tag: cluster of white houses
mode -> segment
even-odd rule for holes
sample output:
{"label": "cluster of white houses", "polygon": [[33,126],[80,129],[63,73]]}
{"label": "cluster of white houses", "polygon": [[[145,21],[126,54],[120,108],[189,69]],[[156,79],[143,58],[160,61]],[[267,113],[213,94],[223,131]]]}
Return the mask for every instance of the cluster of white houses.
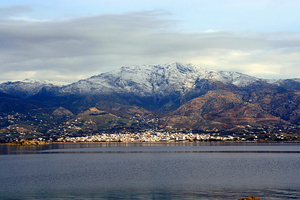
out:
{"label": "cluster of white houses", "polygon": [[220,136],[213,136],[209,134],[204,134],[182,133],[175,133],[163,132],[145,131],[147,132],[137,133],[125,133],[105,134],[105,133],[88,136],[76,137],[61,137],[56,140],[59,142],[168,142],[191,141],[201,141],[218,140],[223,141],[239,139],[232,136],[228,136],[224,137]]}

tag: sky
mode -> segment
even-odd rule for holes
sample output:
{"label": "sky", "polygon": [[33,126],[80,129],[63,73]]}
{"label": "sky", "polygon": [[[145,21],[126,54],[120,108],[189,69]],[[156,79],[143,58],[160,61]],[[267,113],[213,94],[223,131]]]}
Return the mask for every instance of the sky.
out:
{"label": "sky", "polygon": [[174,62],[189,63],[215,70],[230,71],[235,71],[262,78],[300,78],[300,0],[159,0],[50,0],[0,0],[0,83],[8,81],[17,81],[26,79],[51,80],[70,83],[129,65],[146,65],[170,63]]}

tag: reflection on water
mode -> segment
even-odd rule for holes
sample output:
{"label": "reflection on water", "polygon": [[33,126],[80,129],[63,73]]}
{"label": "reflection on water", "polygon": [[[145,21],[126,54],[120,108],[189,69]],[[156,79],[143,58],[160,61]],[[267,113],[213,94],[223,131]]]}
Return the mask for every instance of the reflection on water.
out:
{"label": "reflection on water", "polygon": [[0,145],[0,154],[35,154],[58,153],[148,153],[211,153],[300,153],[300,143],[236,143],[208,142],[196,143],[190,142],[192,143],[58,143],[46,145],[34,145],[30,146],[14,145]]}
{"label": "reflection on water", "polygon": [[[56,191],[55,193],[51,193],[45,192],[41,194],[31,193],[20,196],[14,195],[15,199],[21,199],[19,200],[27,199],[42,199],[47,199],[51,200],[70,199],[86,200],[97,199],[107,199],[116,200],[120,199],[124,200],[131,199],[151,200],[156,199],[180,200],[184,199],[195,200],[225,200],[223,199],[234,200],[239,199],[241,196],[244,197],[252,195],[262,198],[264,200],[275,200],[294,199],[298,199],[297,197],[298,191],[288,190],[261,190],[257,189],[256,191],[248,190],[243,190],[243,192],[219,188],[217,188],[207,191],[190,191],[176,190],[148,190],[144,191],[130,190],[113,190],[103,191],[99,192],[99,190],[84,190],[62,191]],[[13,199],[11,198],[5,198],[3,195],[4,199]]]}
{"label": "reflection on water", "polygon": [[299,157],[300,145],[296,144],[276,144],[240,143],[168,143],[164,144],[142,143],[75,143],[70,144],[55,144],[40,146],[8,146],[0,145],[1,150],[0,161],[0,199],[144,199],[199,199],[204,200],[209,199],[236,199],[248,196],[256,196],[267,200],[300,199],[300,161]]}

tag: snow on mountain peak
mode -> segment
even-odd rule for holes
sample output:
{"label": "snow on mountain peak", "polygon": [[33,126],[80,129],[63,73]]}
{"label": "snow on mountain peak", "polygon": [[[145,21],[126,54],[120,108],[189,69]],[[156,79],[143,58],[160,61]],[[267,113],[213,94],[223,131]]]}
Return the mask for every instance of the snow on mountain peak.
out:
{"label": "snow on mountain peak", "polygon": [[51,80],[38,80],[30,79],[26,79],[20,82],[35,84],[51,85],[62,87],[61,86],[67,85],[67,83],[57,81]]}
{"label": "snow on mountain peak", "polygon": [[124,66],[116,70],[98,75],[69,85],[62,88],[62,93],[78,93],[82,94],[93,93],[122,92],[128,93],[128,92],[143,96],[152,94],[154,93],[164,95],[169,92],[173,91],[183,93],[195,87],[196,81],[200,79],[208,79],[222,82],[225,84],[233,84],[240,87],[246,86],[258,80],[257,78],[240,73],[235,72],[217,71],[190,64],[183,64],[175,62],[176,63],[170,63],[159,65],[144,65]]}
{"label": "snow on mountain peak", "polygon": [[26,79],[22,81],[8,82],[7,82],[0,84],[0,91],[14,96],[18,96],[24,98],[26,98],[35,95],[41,91],[44,88],[52,89],[56,87],[56,88],[61,87],[66,84],[55,81],[42,81],[30,79]]}
{"label": "snow on mountain peak", "polygon": [[161,96],[165,96],[172,93],[186,93],[196,87],[197,81],[203,79],[207,79],[215,81],[219,81],[225,84],[232,84],[240,87],[244,87],[252,83],[263,79],[260,79],[237,72],[211,70],[206,68],[189,64],[183,64],[175,62],[159,65],[146,65],[124,66],[116,70],[91,77],[68,85],[55,81],[40,81],[29,79],[25,79],[24,81],[10,82],[0,84],[0,90],[9,94],[13,94],[18,93],[19,96],[26,97],[34,95],[38,93],[43,89],[50,90],[50,88],[54,88],[59,94],[101,94],[114,92],[121,93],[128,93],[143,96],[148,96],[154,94]]}

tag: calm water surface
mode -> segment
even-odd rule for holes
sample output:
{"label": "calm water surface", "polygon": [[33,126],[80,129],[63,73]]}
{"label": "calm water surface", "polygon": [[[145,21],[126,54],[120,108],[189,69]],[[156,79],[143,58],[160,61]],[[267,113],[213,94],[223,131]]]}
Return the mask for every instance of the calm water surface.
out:
{"label": "calm water surface", "polygon": [[216,143],[152,144],[140,143],[136,144],[112,143],[83,143],[81,144],[56,144],[41,146],[8,146],[0,145],[0,199],[205,199],[236,199],[248,196],[255,196],[265,199],[300,199],[300,145],[296,144]]}

